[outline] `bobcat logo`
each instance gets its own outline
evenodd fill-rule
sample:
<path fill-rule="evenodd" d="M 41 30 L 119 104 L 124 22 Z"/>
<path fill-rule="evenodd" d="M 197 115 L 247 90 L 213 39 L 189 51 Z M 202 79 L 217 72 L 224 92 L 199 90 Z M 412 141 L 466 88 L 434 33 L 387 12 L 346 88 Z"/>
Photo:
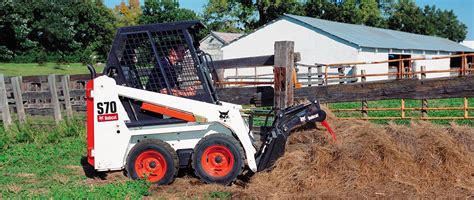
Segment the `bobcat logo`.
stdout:
<path fill-rule="evenodd" d="M 228 115 L 229 111 L 225 112 L 223 112 L 219 111 L 219 118 L 223 119 L 227 119 L 230 117 Z"/>

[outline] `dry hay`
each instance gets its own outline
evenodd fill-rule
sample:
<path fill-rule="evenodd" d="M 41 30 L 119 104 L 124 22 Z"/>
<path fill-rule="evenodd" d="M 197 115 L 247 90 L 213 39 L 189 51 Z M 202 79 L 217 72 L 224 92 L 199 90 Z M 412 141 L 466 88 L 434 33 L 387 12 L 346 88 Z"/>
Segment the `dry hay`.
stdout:
<path fill-rule="evenodd" d="M 233 198 L 258 198 L 289 199 L 312 198 L 417 198 L 474 198 L 474 128 L 453 124 L 449 127 L 438 126 L 427 122 L 415 122 L 408 126 L 392 124 L 383 126 L 363 121 L 340 121 L 330 120 L 339 140 L 335 144 L 323 128 L 296 132 L 290 138 L 286 154 L 278 160 L 274 169 L 269 172 L 256 173 L 247 183 L 226 187 L 215 185 L 203 184 L 194 178 L 179 178 L 172 184 L 168 186 L 161 186 L 153 189 L 153 197 L 162 196 L 174 198 L 201 196 L 217 191 L 231 192 Z"/>
<path fill-rule="evenodd" d="M 468 197 L 474 195 L 474 152 L 466 147 L 470 145 L 464 141 L 474 139 L 473 129 L 464 133 L 458 130 L 469 130 L 455 125 L 448 129 L 422 122 L 413 124 L 409 127 L 391 124 L 385 127 L 361 121 L 346 121 L 335 124 L 340 139 L 337 144 L 331 143 L 328 136 L 321 131 L 308 131 L 297 133 L 291 138 L 287 154 L 278 161 L 274 170 L 268 173 L 257 174 L 252 179 L 249 185 L 249 191 L 265 191 L 266 197 L 281 198 L 346 197 L 368 198 L 381 197 L 388 198 L 443 197 L 449 198 L 458 197 Z"/>

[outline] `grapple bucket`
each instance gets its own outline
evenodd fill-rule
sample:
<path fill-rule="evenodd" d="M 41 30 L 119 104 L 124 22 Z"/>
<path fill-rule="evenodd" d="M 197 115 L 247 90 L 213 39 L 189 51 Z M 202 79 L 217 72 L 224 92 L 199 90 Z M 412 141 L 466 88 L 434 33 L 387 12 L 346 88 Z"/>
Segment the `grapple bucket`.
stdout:
<path fill-rule="evenodd" d="M 325 126 L 336 141 L 334 133 L 325 120 L 326 118 L 326 114 L 320 107 L 319 101 L 312 101 L 309 103 L 295 106 L 279 111 L 276 116 L 271 129 L 264 135 L 265 141 L 258 153 L 257 162 L 257 170 L 262 171 L 271 167 L 277 159 L 284 154 L 287 140 L 290 135 L 291 131 L 300 125 L 307 123 L 321 122 L 323 126 Z"/>

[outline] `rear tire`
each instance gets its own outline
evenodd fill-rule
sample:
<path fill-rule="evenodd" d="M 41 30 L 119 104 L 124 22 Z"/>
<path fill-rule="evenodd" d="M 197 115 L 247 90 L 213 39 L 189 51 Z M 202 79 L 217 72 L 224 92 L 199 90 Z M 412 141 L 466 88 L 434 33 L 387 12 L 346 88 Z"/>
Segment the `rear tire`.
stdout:
<path fill-rule="evenodd" d="M 241 174 L 244 167 L 245 160 L 244 150 L 238 141 L 233 137 L 220 133 L 206 136 L 199 141 L 194 150 L 192 165 L 196 175 L 205 183 L 216 183 L 224 185 L 229 185 Z"/>
<path fill-rule="evenodd" d="M 146 177 L 152 184 L 163 185 L 171 183 L 178 171 L 178 157 L 176 151 L 167 143 L 157 139 L 147 139 L 135 145 L 131 150 L 127 158 L 126 170 L 129 177 L 135 180 L 138 179 L 142 179 Z"/>

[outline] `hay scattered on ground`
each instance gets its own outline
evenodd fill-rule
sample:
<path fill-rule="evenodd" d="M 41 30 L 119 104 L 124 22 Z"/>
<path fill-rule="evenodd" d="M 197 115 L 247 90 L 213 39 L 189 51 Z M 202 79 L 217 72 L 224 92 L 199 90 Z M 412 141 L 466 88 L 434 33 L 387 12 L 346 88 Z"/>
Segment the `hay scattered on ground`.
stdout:
<path fill-rule="evenodd" d="M 230 192 L 233 198 L 272 198 L 276 199 L 315 198 L 412 198 L 422 197 L 435 198 L 474 198 L 474 128 L 453 124 L 447 128 L 426 122 L 415 122 L 408 126 L 392 124 L 386 125 L 378 125 L 364 121 L 340 121 L 330 120 L 338 136 L 338 142 L 334 143 L 324 128 L 301 131 L 293 134 L 290 138 L 286 154 L 278 160 L 274 169 L 269 172 L 258 173 L 251 177 L 247 183 L 242 183 L 227 187 L 216 185 L 202 184 L 194 177 L 177 178 L 172 185 L 153 188 L 153 195 L 180 198 L 184 197 L 201 196 L 214 192 Z"/>

